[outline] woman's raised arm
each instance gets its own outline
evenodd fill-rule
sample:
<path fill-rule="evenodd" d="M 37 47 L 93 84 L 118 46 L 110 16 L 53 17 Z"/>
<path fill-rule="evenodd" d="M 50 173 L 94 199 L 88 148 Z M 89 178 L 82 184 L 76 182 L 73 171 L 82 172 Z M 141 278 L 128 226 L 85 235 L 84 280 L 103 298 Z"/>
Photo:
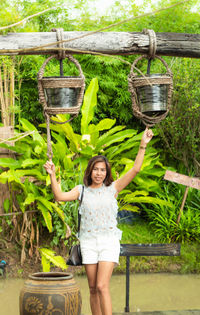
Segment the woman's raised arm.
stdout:
<path fill-rule="evenodd" d="M 140 170 L 144 159 L 145 150 L 148 143 L 149 143 L 153 136 L 153 133 L 151 129 L 146 128 L 142 137 L 139 149 L 133 166 L 126 174 L 117 180 L 115 182 L 115 187 L 118 193 L 126 187 L 132 180 L 137 174 Z"/>
<path fill-rule="evenodd" d="M 50 160 L 44 164 L 44 167 L 49 175 L 50 175 L 52 191 L 54 195 L 56 201 L 70 201 L 77 200 L 79 196 L 79 191 L 77 186 L 68 192 L 63 192 L 61 191 L 59 183 L 57 181 L 55 171 L 55 167 L 54 163 Z"/>

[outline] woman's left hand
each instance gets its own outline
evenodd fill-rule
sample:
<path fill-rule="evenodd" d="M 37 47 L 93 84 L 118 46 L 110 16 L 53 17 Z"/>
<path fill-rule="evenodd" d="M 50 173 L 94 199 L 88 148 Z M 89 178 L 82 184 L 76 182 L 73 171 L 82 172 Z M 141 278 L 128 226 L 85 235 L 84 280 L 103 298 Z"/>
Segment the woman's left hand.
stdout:
<path fill-rule="evenodd" d="M 142 137 L 141 144 L 145 145 L 149 143 L 153 136 L 153 131 L 150 129 L 148 129 L 147 126 Z"/>

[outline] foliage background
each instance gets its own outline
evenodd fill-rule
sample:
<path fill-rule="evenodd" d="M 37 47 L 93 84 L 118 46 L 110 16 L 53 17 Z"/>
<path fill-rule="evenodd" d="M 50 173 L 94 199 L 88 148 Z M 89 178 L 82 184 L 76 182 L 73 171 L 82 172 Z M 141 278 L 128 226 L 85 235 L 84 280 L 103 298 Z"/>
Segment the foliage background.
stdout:
<path fill-rule="evenodd" d="M 160 164 L 161 168 L 170 168 L 180 173 L 192 176 L 200 176 L 200 156 L 199 149 L 200 129 L 199 125 L 200 117 L 200 107 L 199 102 L 200 92 L 199 79 L 200 69 L 199 60 L 187 58 L 164 57 L 173 72 L 174 78 L 174 90 L 172 104 L 172 109 L 165 121 L 155 127 L 156 140 L 153 144 L 157 157 L 156 163 Z M 92 0 L 76 0 L 70 1 L 60 0 L 56 2 L 48 0 L 43 1 L 39 0 L 28 1 L 24 0 L 15 0 L 9 1 L 5 0 L 0 2 L 0 26 L 11 24 L 21 20 L 28 16 L 51 7 L 52 10 L 10 29 L 1 31 L 2 36 L 8 32 L 44 32 L 49 31 L 53 28 L 63 27 L 65 31 L 89 31 L 98 29 L 142 13 L 162 8 L 174 3 L 172 0 L 150 1 L 146 0 L 139 4 L 130 0 L 124 1 L 116 1 L 104 16 L 99 16 L 92 6 Z M 87 89 L 92 79 L 97 77 L 99 86 L 97 97 L 97 103 L 91 123 L 95 125 L 108 118 L 116 121 L 116 126 L 123 126 L 129 129 L 133 129 L 140 133 L 144 128 L 140 122 L 133 117 L 130 95 L 128 91 L 127 75 L 131 69 L 124 63 L 112 57 L 108 57 L 84 55 L 74 55 L 80 63 L 86 78 Z M 136 190 L 135 185 L 142 192 L 140 198 L 146 189 L 154 197 L 174 203 L 173 212 L 165 206 L 145 203 L 141 206 L 145 217 L 154 226 L 159 240 L 171 241 L 175 237 L 177 241 L 193 241 L 199 238 L 199 192 L 190 189 L 183 217 L 178 232 L 174 225 L 180 206 L 184 191 L 184 187 L 162 181 L 162 171 L 156 180 L 148 178 L 146 185 L 138 179 L 129 190 Z M 44 119 L 41 105 L 38 100 L 37 79 L 37 73 L 47 56 L 15 56 L 14 59 L 16 71 L 15 75 L 16 81 L 15 90 L 16 124 L 19 130 L 25 131 L 23 122 L 27 121 L 31 124 L 43 135 Z M 196 0 L 192 0 L 175 8 L 128 22 L 114 27 L 108 31 L 140 32 L 145 28 L 154 29 L 155 32 L 200 33 L 199 13 L 200 3 Z M 58 243 L 63 234 L 63 225 L 55 211 L 52 215 L 54 224 L 50 228 L 58 233 L 54 235 L 54 244 Z M 72 122 L 72 128 L 75 134 L 81 134 L 81 114 L 77 119 Z M 59 135 L 54 134 L 55 151 L 62 141 L 63 134 Z M 39 149 L 36 142 L 29 140 L 34 152 L 26 151 L 30 156 Z M 117 166 L 121 172 L 130 165 L 126 159 L 126 163 Z M 26 182 L 23 188 L 24 192 L 29 192 L 33 187 Z M 136 56 L 123 56 L 122 58 L 132 63 Z M 40 216 L 39 220 L 44 226 L 48 226 L 45 216 Z M 154 68 L 155 73 L 160 71 L 160 65 L 156 64 Z M 45 154 L 38 165 L 41 170 Z M 73 184 L 64 180 L 63 185 L 69 186 Z M 1 57 L 1 63 L 6 62 L 7 57 Z M 47 195 L 45 190 L 37 193 Z M 129 160 L 130 156 L 125 154 L 124 158 Z M 151 161 L 149 165 L 154 166 L 155 162 Z M 142 65 L 142 70 L 145 71 L 146 66 Z M 41 142 L 45 151 L 45 142 Z M 9 204 L 5 205 L 5 209 L 9 208 Z M 44 214 L 44 209 L 40 204 L 40 207 Z M 56 69 L 56 63 L 51 68 Z M 37 221 L 34 227 L 37 231 Z M 12 224 L 7 219 L 7 224 Z M 51 202 L 52 195 L 48 200 Z M 134 157 L 136 152 L 132 152 Z"/>
<path fill-rule="evenodd" d="M 116 1 L 102 17 L 95 10 L 94 1 L 88 0 L 78 0 L 70 1 L 60 0 L 55 3 L 49 0 L 44 1 L 36 0 L 32 1 L 20 0 L 9 1 L 5 0 L 0 5 L 0 14 L 1 26 L 11 24 L 33 14 L 52 7 L 52 10 L 10 29 L 2 31 L 2 35 L 9 31 L 20 32 L 42 32 L 49 31 L 53 28 L 63 27 L 65 31 L 87 31 L 96 30 L 109 25 L 146 12 L 155 10 L 172 5 L 174 1 L 164 0 L 155 2 L 148 0 L 138 3 L 127 0 L 122 2 Z M 163 157 L 179 168 L 179 160 L 184 166 L 184 173 L 199 176 L 199 119 L 200 115 L 199 102 L 199 67 L 199 60 L 187 58 L 165 57 L 174 75 L 174 94 L 171 112 L 168 117 L 158 128 L 162 143 Z M 115 118 L 118 124 L 123 124 L 129 128 L 136 127 L 142 130 L 143 126 L 133 116 L 130 95 L 128 91 L 127 76 L 130 70 L 128 66 L 120 61 L 111 57 L 76 55 L 85 75 L 87 87 L 92 78 L 97 77 L 99 82 L 98 104 L 94 119 L 94 123 L 106 117 Z M 159 13 L 130 21 L 111 28 L 107 31 L 123 31 L 127 32 L 136 31 L 140 32 L 145 28 L 152 28 L 155 32 L 200 33 L 199 14 L 199 4 L 198 0 L 192 0 L 176 7 Z M 37 73 L 46 57 L 42 56 L 20 56 L 15 58 L 16 66 L 16 108 L 20 109 L 20 114 L 15 117 L 24 117 L 37 126 L 44 120 L 41 106 L 38 101 L 37 80 Z M 80 115 L 73 123 L 75 130 L 79 133 Z M 132 63 L 136 56 L 124 56 L 123 58 Z M 155 72 L 161 69 L 158 63 Z"/>

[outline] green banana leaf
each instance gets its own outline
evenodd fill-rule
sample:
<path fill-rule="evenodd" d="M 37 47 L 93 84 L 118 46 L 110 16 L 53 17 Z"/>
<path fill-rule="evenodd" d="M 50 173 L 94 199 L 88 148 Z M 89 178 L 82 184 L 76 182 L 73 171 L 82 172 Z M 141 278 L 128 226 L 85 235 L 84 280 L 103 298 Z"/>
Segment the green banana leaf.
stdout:
<path fill-rule="evenodd" d="M 52 219 L 51 215 L 47 209 L 43 204 L 38 201 L 37 204 L 38 209 L 40 210 L 42 214 L 45 221 L 47 227 L 50 233 L 51 231 L 52 233 Z"/>
<path fill-rule="evenodd" d="M 23 118 L 22 118 L 19 120 L 21 124 L 24 131 L 36 131 L 30 135 L 33 139 L 35 141 L 39 142 L 40 144 L 40 145 L 44 146 L 45 144 L 45 142 L 43 138 L 39 133 L 35 126 L 32 124 L 27 120 Z"/>
<path fill-rule="evenodd" d="M 88 126 L 91 121 L 92 121 L 94 114 L 94 109 L 97 103 L 97 92 L 99 88 L 97 78 L 95 78 L 91 80 L 90 84 L 85 93 L 84 98 L 84 99 L 81 111 L 82 115 L 81 124 L 81 131 L 82 135 L 88 133 Z"/>

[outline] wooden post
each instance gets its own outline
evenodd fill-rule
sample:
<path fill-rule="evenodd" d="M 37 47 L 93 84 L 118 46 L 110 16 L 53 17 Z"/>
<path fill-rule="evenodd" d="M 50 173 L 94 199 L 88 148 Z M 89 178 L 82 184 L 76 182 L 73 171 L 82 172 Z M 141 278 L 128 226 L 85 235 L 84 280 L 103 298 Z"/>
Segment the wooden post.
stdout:
<path fill-rule="evenodd" d="M 79 32 L 73 31 L 75 32 L 63 32 L 64 47 L 68 53 L 75 53 L 75 52 L 84 54 L 89 53 L 103 53 L 111 55 L 120 55 L 147 54 L 149 51 L 149 36 L 141 32 Z M 33 33 L 10 33 L 0 36 L 0 55 L 15 55 L 54 54 L 58 49 L 56 36 L 56 32 L 37 32 Z M 200 58 L 200 34 L 170 33 L 156 33 L 157 48 L 156 55 Z M 38 46 L 37 50 L 33 49 Z"/>
<path fill-rule="evenodd" d="M 185 190 L 184 196 L 182 202 L 179 214 L 177 220 L 177 222 L 175 223 L 179 224 L 181 216 L 181 214 L 182 214 L 186 199 L 188 194 L 189 186 L 187 186 Z"/>

